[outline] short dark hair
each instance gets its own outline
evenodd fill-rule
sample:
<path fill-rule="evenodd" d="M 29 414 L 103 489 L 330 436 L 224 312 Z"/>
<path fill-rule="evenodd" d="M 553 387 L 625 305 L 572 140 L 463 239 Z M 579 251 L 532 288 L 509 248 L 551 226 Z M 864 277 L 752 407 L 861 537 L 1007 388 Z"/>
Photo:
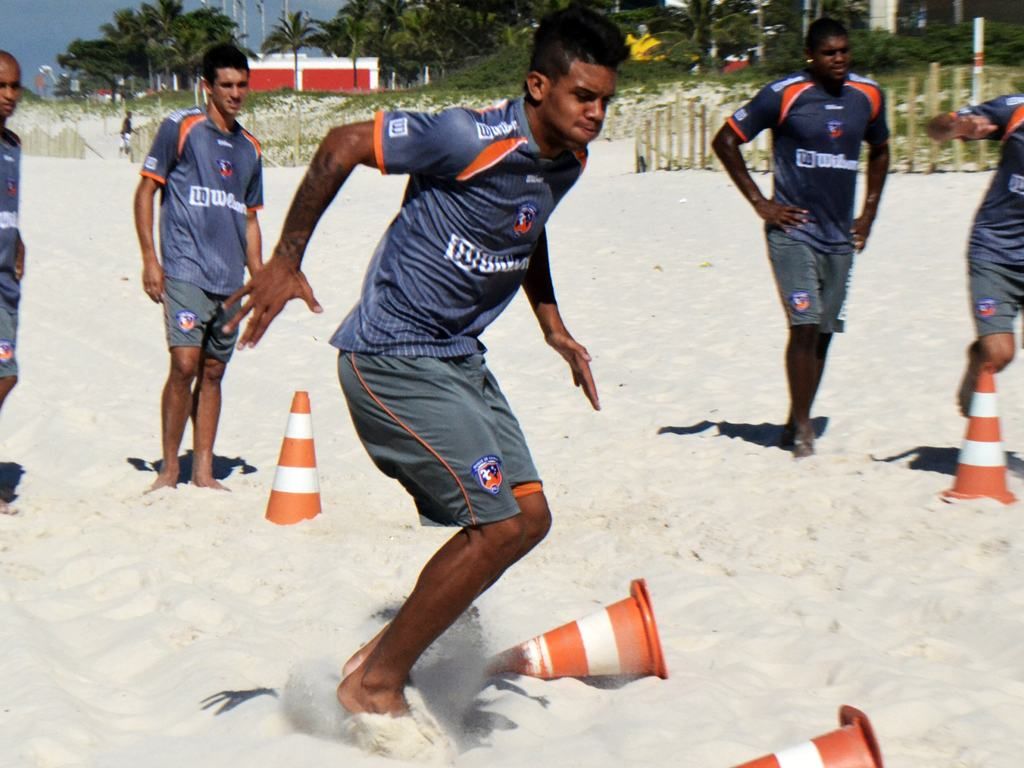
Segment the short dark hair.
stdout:
<path fill-rule="evenodd" d="M 554 80 L 568 73 L 573 60 L 615 69 L 628 57 L 629 51 L 622 34 L 618 27 L 604 16 L 594 11 L 578 5 L 573 5 L 565 9 L 552 13 L 543 18 L 535 33 L 529 71 L 537 71 Z"/>
<path fill-rule="evenodd" d="M 219 44 L 209 49 L 203 57 L 202 66 L 203 78 L 212 86 L 216 80 L 216 73 L 218 69 L 227 68 L 249 72 L 248 60 L 245 54 L 235 46 L 231 44 Z"/>
<path fill-rule="evenodd" d="M 848 31 L 840 22 L 834 19 L 826 17 L 821 17 L 813 22 L 809 27 L 805 41 L 805 46 L 808 51 L 813 52 L 827 39 L 831 37 L 848 37 Z"/>

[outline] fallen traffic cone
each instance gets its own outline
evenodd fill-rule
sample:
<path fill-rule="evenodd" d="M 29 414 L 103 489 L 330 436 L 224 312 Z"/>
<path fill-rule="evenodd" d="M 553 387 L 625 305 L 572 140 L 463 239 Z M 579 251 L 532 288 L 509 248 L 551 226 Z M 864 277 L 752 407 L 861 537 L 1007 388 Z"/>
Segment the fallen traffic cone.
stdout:
<path fill-rule="evenodd" d="M 629 597 L 586 617 L 564 625 L 507 650 L 495 657 L 488 668 L 490 675 L 511 672 L 545 679 L 615 675 L 636 676 L 656 675 L 664 680 L 668 675 L 647 587 L 643 578 L 631 581 Z"/>
<path fill-rule="evenodd" d="M 266 513 L 266 518 L 272 522 L 283 525 L 293 524 L 317 516 L 321 510 L 319 487 L 316 464 L 309 396 L 306 391 L 298 391 L 294 395 Z"/>
<path fill-rule="evenodd" d="M 884 768 L 881 753 L 867 716 L 859 710 L 851 706 L 843 705 L 839 711 L 839 729 L 796 746 L 743 764 L 735 768 Z"/>
<path fill-rule="evenodd" d="M 980 370 L 971 401 L 967 431 L 959 456 L 959 463 L 954 487 L 943 492 L 942 497 L 946 500 L 992 498 L 1006 504 L 1016 501 L 1016 497 L 1006 488 L 1006 459 L 1002 447 L 996 395 L 994 370 L 987 365 Z"/>

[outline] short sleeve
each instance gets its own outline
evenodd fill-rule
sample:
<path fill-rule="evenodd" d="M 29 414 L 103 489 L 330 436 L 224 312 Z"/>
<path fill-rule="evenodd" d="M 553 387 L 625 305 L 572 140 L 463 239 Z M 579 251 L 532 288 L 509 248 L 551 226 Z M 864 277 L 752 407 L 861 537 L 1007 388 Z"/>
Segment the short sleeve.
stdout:
<path fill-rule="evenodd" d="M 471 165 L 478 156 L 491 142 L 491 136 L 478 132 L 474 113 L 467 109 L 455 108 L 433 114 L 399 111 L 377 113 L 374 123 L 374 145 L 376 162 L 381 172 L 391 174 L 420 174 L 439 177 L 456 178 Z"/>
<path fill-rule="evenodd" d="M 750 141 L 760 132 L 777 124 L 779 118 L 781 106 L 781 95 L 770 87 L 766 86 L 746 105 L 739 109 L 728 119 L 728 123 L 744 143 Z"/>
<path fill-rule="evenodd" d="M 171 119 L 166 119 L 161 123 L 151 148 L 143 163 L 141 175 L 152 178 L 161 184 L 165 184 L 167 178 L 177 161 L 179 129 L 179 123 Z"/>
<path fill-rule="evenodd" d="M 256 210 L 263 207 L 262 161 L 262 157 L 257 157 L 253 173 L 247 186 L 245 203 L 248 210 Z"/>
<path fill-rule="evenodd" d="M 877 89 L 879 102 L 876 115 L 869 123 L 866 129 L 864 139 L 867 143 L 873 146 L 878 146 L 883 144 L 888 140 L 890 135 L 886 117 L 886 108 L 884 92 L 880 89 Z"/>
<path fill-rule="evenodd" d="M 1001 97 L 976 105 L 968 105 L 957 111 L 959 115 L 972 115 L 984 117 L 997 126 L 997 130 L 985 138 L 993 140 L 1000 140 L 1004 137 L 1007 128 L 1013 119 L 1014 115 L 1024 104 L 1024 98 L 1001 96 Z"/>

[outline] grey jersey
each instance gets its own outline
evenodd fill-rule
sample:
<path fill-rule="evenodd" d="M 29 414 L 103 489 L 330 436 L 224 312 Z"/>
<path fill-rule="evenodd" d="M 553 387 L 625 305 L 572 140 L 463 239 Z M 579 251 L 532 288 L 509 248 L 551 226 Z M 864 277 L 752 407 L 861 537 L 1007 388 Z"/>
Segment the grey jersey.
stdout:
<path fill-rule="evenodd" d="M 20 298 L 20 287 L 14 273 L 17 245 L 19 238 L 19 197 L 21 149 L 19 139 L 12 131 L 4 129 L 0 138 L 0 181 L 3 185 L 0 189 L 0 306 L 12 312 L 17 310 Z"/>
<path fill-rule="evenodd" d="M 162 123 L 141 173 L 163 185 L 160 226 L 161 262 L 166 275 L 195 285 L 211 293 L 227 296 L 243 285 L 246 260 L 246 235 L 247 213 L 262 207 L 262 165 L 260 144 L 237 123 L 229 134 L 222 132 L 200 107 L 175 112 Z"/>
<path fill-rule="evenodd" d="M 478 336 L 506 307 L 522 283 L 534 249 L 555 206 L 580 176 L 587 154 L 567 152 L 553 160 L 543 160 L 531 134 L 522 99 L 481 111 L 458 108 L 435 114 L 404 112 L 378 113 L 374 125 L 376 165 L 382 172 L 411 174 L 402 207 L 379 244 L 369 266 L 359 302 L 344 320 L 330 342 L 342 350 L 399 356 L 460 357 L 484 350 Z"/>

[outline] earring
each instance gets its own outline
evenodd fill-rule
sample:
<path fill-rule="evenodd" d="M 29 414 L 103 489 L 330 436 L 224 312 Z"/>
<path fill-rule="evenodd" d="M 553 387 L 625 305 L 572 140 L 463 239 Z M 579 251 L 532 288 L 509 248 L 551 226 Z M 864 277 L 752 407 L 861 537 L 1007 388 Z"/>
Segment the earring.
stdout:
<path fill-rule="evenodd" d="M 809 58 L 807 58 L 806 60 L 805 58 L 805 63 L 809 64 L 813 63 L 813 59 Z"/>

